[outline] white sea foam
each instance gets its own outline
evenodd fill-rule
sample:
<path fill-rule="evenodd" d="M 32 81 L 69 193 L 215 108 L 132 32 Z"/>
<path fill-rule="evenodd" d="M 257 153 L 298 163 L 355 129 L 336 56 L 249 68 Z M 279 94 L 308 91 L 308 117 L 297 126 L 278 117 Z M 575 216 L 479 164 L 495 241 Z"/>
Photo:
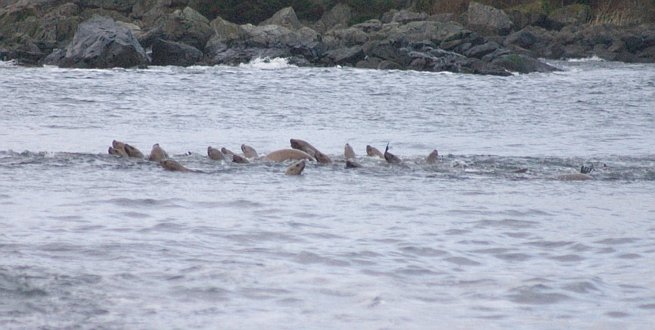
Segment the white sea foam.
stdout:
<path fill-rule="evenodd" d="M 289 63 L 288 59 L 284 58 L 273 58 L 265 57 L 263 58 L 256 58 L 252 60 L 248 63 L 240 64 L 239 67 L 246 68 L 250 68 L 268 70 L 274 70 L 286 68 L 298 67 Z"/>
<path fill-rule="evenodd" d="M 579 62 L 604 62 L 605 60 L 595 55 L 593 55 L 593 56 L 585 58 L 567 59 L 565 60 L 568 62 L 572 62 L 576 63 Z"/>
<path fill-rule="evenodd" d="M 17 66 L 18 64 L 19 63 L 15 60 L 10 60 L 6 61 L 0 61 L 0 67 L 8 67 Z"/>

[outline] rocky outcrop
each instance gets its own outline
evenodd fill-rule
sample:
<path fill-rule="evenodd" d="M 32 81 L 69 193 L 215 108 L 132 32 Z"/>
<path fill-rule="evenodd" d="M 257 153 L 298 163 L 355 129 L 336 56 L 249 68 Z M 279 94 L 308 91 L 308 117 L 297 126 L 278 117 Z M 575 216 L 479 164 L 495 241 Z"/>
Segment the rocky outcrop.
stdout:
<path fill-rule="evenodd" d="M 165 66 L 169 65 L 178 66 L 189 66 L 197 64 L 203 59 L 203 53 L 195 47 L 182 43 L 158 39 L 152 44 L 152 65 Z"/>
<path fill-rule="evenodd" d="M 467 15 L 467 26 L 474 31 L 487 35 L 507 35 L 511 30 L 513 24 L 508 15 L 502 10 L 475 2 L 470 2 L 469 5 Z"/>
<path fill-rule="evenodd" d="M 219 17 L 210 22 L 193 7 L 199 1 L 187 0 L 102 0 L 5 0 L 6 6 L 0 9 L 0 59 L 18 58 L 22 64 L 44 63 L 63 66 L 84 67 L 142 66 L 148 64 L 143 48 L 152 48 L 152 65 L 239 64 L 260 57 L 285 57 L 297 65 L 322 66 L 338 65 L 382 69 L 404 69 L 506 75 L 516 72 L 543 72 L 555 69 L 535 59 L 541 57 L 551 59 L 596 56 L 610 60 L 637 62 L 653 62 L 655 58 L 655 29 L 651 26 L 624 28 L 606 25 L 589 25 L 588 6 L 574 5 L 546 13 L 541 6 L 516 7 L 507 13 L 472 1 L 465 15 L 457 17 L 448 14 L 431 16 L 406 10 L 393 10 L 375 19 L 352 25 L 353 13 L 347 5 L 339 4 L 328 11 L 314 24 L 299 21 L 292 7 L 284 8 L 258 25 L 231 23 Z M 110 18 L 93 18 L 95 13 L 102 13 Z"/>
<path fill-rule="evenodd" d="M 79 25 L 72 42 L 69 44 L 63 57 L 57 60 L 55 56 L 50 59 L 56 61 L 54 64 L 64 67 L 87 68 L 104 68 L 121 67 L 125 68 L 132 67 L 144 66 L 148 64 L 146 53 L 128 28 L 107 17 L 95 16 Z"/>

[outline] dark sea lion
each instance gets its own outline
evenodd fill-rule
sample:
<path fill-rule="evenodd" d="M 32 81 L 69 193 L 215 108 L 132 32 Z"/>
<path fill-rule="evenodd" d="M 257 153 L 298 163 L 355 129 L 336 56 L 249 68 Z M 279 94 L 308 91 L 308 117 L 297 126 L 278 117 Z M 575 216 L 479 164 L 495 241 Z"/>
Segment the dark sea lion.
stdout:
<path fill-rule="evenodd" d="M 182 165 L 176 161 L 172 159 L 164 159 L 160 161 L 160 165 L 166 170 L 172 171 L 189 172 L 190 170 Z"/>
<path fill-rule="evenodd" d="M 305 167 L 305 160 L 299 160 L 288 166 L 285 172 L 286 175 L 300 175 L 303 171 Z"/>
<path fill-rule="evenodd" d="M 301 150 L 305 152 L 316 159 L 319 163 L 323 164 L 327 164 L 331 163 L 331 159 L 326 155 L 321 152 L 313 146 L 307 142 L 303 140 L 297 139 L 290 139 L 290 144 L 293 149 Z"/>
<path fill-rule="evenodd" d="M 429 164 L 435 164 L 438 160 L 438 151 L 435 149 L 427 156 L 426 161 Z"/>
<path fill-rule="evenodd" d="M 384 159 L 384 155 L 376 148 L 369 145 L 367 145 L 366 148 L 367 155 L 371 157 L 378 157 Z"/>
<path fill-rule="evenodd" d="M 348 160 L 352 159 L 352 160 L 356 159 L 356 156 L 354 151 L 352 147 L 347 143 L 346 142 L 344 149 L 344 156 L 346 160 Z"/>
<path fill-rule="evenodd" d="M 397 164 L 401 163 L 401 159 L 393 154 L 389 152 L 388 153 L 389 148 L 389 144 L 387 144 L 384 154 L 384 158 L 388 163 L 393 164 Z"/>
<path fill-rule="evenodd" d="M 233 154 L 232 156 L 232 160 L 234 163 L 245 164 L 246 164 L 250 162 L 245 158 L 239 155 Z"/>
<path fill-rule="evenodd" d="M 258 156 L 258 154 L 254 148 L 250 146 L 243 144 L 241 145 L 241 149 L 243 153 L 246 158 L 257 158 Z"/>
<path fill-rule="evenodd" d="M 353 160 L 347 160 L 346 163 L 345 168 L 348 169 L 354 168 L 358 168 L 362 167 L 362 165 Z"/>
<path fill-rule="evenodd" d="M 208 157 L 213 160 L 225 160 L 225 157 L 223 153 L 219 150 L 210 146 L 209 146 L 207 150 Z"/>
<path fill-rule="evenodd" d="M 170 157 L 169 156 L 166 151 L 162 148 L 160 147 L 158 143 L 157 143 L 152 146 L 152 147 L 148 160 L 153 161 L 161 161 L 166 159 Z"/>
<path fill-rule="evenodd" d="M 124 149 L 127 154 L 129 157 L 143 159 L 144 157 L 143 153 L 138 149 L 128 144 L 124 144 Z"/>
<path fill-rule="evenodd" d="M 295 149 L 280 149 L 282 150 L 277 150 L 267 154 L 263 159 L 275 162 L 281 162 L 289 160 L 301 160 L 303 159 L 312 161 L 315 160 L 312 156 L 303 151 Z"/>

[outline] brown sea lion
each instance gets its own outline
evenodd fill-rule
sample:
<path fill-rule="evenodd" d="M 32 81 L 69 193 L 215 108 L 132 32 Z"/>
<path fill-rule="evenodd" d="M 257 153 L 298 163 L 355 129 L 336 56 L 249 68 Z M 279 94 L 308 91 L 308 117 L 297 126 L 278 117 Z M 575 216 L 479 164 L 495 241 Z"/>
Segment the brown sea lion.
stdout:
<path fill-rule="evenodd" d="M 189 172 L 190 170 L 182 165 L 176 161 L 172 159 L 164 159 L 160 161 L 160 165 L 166 170 L 172 171 Z"/>
<path fill-rule="evenodd" d="M 356 159 L 356 156 L 354 151 L 352 147 L 347 143 L 346 142 L 344 149 L 344 156 L 346 160 L 352 160 Z"/>
<path fill-rule="evenodd" d="M 312 156 L 303 151 L 295 149 L 280 149 L 282 150 L 277 150 L 267 154 L 264 158 L 266 160 L 276 162 L 281 162 L 289 160 L 300 160 L 304 159 L 312 161 L 315 160 Z"/>
<path fill-rule="evenodd" d="M 225 157 L 223 153 L 219 150 L 210 146 L 209 146 L 207 150 L 208 157 L 213 160 L 225 160 Z"/>
<path fill-rule="evenodd" d="M 233 154 L 232 156 L 232 160 L 234 163 L 245 164 L 249 163 L 249 162 L 246 158 L 239 155 Z"/>
<path fill-rule="evenodd" d="M 384 157 L 387 162 L 391 164 L 397 164 L 401 163 L 401 159 L 393 154 L 389 152 L 388 153 L 389 148 L 389 144 L 388 143 L 385 149 L 384 156 Z"/>
<path fill-rule="evenodd" d="M 331 163 L 331 159 L 326 155 L 321 152 L 313 146 L 307 142 L 303 140 L 297 139 L 290 139 L 290 144 L 293 149 L 301 150 L 305 152 L 316 159 L 319 163 L 324 164 Z"/>
<path fill-rule="evenodd" d="M 245 144 L 241 144 L 241 149 L 243 153 L 246 158 L 257 158 L 258 156 L 258 154 L 254 148 Z"/>
<path fill-rule="evenodd" d="M 367 155 L 371 157 L 378 157 L 384 159 L 384 155 L 376 148 L 369 145 L 367 145 L 366 148 Z"/>
<path fill-rule="evenodd" d="M 429 164 L 433 164 L 437 163 L 438 159 L 438 151 L 435 149 L 427 156 L 426 161 Z"/>
<path fill-rule="evenodd" d="M 305 167 L 305 160 L 299 160 L 288 166 L 285 172 L 286 175 L 300 175 L 303 171 Z"/>
<path fill-rule="evenodd" d="M 127 154 L 129 157 L 143 159 L 144 157 L 143 153 L 138 149 L 128 144 L 124 144 L 124 149 Z"/>
<path fill-rule="evenodd" d="M 117 149 L 111 146 L 108 149 L 108 153 L 111 155 L 113 155 L 121 157 L 129 157 L 125 151 L 124 149 Z"/>
<path fill-rule="evenodd" d="M 157 143 L 152 146 L 151 152 L 148 158 L 148 160 L 153 161 L 161 161 L 167 159 L 169 156 L 166 151 L 162 148 L 160 147 L 158 143 Z"/>
<path fill-rule="evenodd" d="M 235 153 L 228 149 L 224 147 L 223 148 L 222 146 L 221 151 L 224 155 L 229 156 L 235 155 Z"/>

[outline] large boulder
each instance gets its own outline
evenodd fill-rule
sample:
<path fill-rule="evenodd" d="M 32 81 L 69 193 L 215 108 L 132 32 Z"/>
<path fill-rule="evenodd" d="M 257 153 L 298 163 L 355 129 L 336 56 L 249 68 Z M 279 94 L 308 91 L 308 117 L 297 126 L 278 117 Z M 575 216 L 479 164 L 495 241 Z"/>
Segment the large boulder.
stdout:
<path fill-rule="evenodd" d="M 331 9 L 323 14 L 323 15 L 314 25 L 313 29 L 318 32 L 322 34 L 332 29 L 345 28 L 349 26 L 349 22 L 351 21 L 353 16 L 351 8 L 347 5 L 339 3 Z"/>
<path fill-rule="evenodd" d="M 197 64 L 203 59 L 203 53 L 194 47 L 181 43 L 159 39 L 152 44 L 152 65 L 158 65 L 163 66 L 167 65 L 182 66 L 189 66 Z"/>
<path fill-rule="evenodd" d="M 132 33 L 130 29 L 107 17 L 95 16 L 79 25 L 72 41 L 68 46 L 66 50 L 65 57 L 57 64 L 62 67 L 89 68 L 135 67 L 147 65 L 148 61 L 144 50 Z"/>
<path fill-rule="evenodd" d="M 209 20 L 195 10 L 189 7 L 182 9 L 178 9 L 160 19 L 156 25 L 162 29 L 166 39 L 173 41 L 181 42 L 192 46 L 198 49 L 203 49 L 205 45 L 212 35 L 213 31 L 209 24 Z"/>
<path fill-rule="evenodd" d="M 524 73 L 541 72 L 547 72 L 558 71 L 555 67 L 551 66 L 536 59 L 525 55 L 515 54 L 507 54 L 498 57 L 491 61 L 491 63 L 512 72 Z"/>
<path fill-rule="evenodd" d="M 506 35 L 511 31 L 513 24 L 508 15 L 502 10 L 475 2 L 470 2 L 469 5 L 467 15 L 468 27 L 472 30 L 487 35 Z"/>
<path fill-rule="evenodd" d="M 270 18 L 265 20 L 259 24 L 260 26 L 267 25 L 276 25 L 285 27 L 291 30 L 296 30 L 301 29 L 302 25 L 299 21 L 293 8 L 291 7 L 287 7 L 282 9 L 277 12 Z"/>

